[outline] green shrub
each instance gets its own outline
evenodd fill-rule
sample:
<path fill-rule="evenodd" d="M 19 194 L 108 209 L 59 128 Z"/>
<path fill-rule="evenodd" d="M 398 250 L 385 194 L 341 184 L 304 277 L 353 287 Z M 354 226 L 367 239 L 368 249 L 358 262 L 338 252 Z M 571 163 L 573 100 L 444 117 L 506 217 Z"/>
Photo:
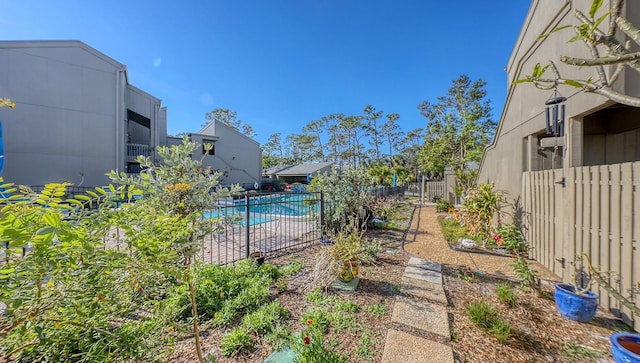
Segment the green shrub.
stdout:
<path fill-rule="evenodd" d="M 447 212 L 451 209 L 454 208 L 454 205 L 450 200 L 440 198 L 436 203 L 436 212 Z"/>
<path fill-rule="evenodd" d="M 509 338 L 511 334 L 511 327 L 508 321 L 504 320 L 499 320 L 488 330 L 498 341 L 498 342 L 502 343 L 506 342 Z"/>
<path fill-rule="evenodd" d="M 240 262 L 233 266 L 205 265 L 199 266 L 196 270 L 195 278 L 196 282 L 196 301 L 198 305 L 198 313 L 201 318 L 208 320 L 213 319 L 216 326 L 226 326 L 232 323 L 244 312 L 251 311 L 269 301 L 269 287 L 274 282 L 272 278 L 281 274 L 273 269 L 272 265 L 265 264 L 259 267 L 252 261 L 246 260 Z M 188 320 L 191 316 L 191 311 L 188 292 L 185 286 L 177 286 L 172 293 L 180 310 L 178 318 L 182 320 Z"/>
<path fill-rule="evenodd" d="M 479 241 L 483 241 L 483 246 L 485 246 L 487 241 L 493 236 L 493 218 L 499 210 L 501 204 L 504 200 L 504 193 L 495 190 L 493 184 L 489 183 L 487 184 L 480 184 L 468 190 L 468 194 L 464 200 L 461 210 L 464 225 L 472 236 Z"/>
<path fill-rule="evenodd" d="M 278 322 L 276 325 L 272 327 L 270 332 L 264 337 L 264 341 L 271 346 L 273 350 L 277 350 L 290 345 L 291 340 L 292 336 L 291 332 L 288 327 Z"/>
<path fill-rule="evenodd" d="M 304 264 L 305 264 L 304 260 L 296 260 L 298 261 L 288 263 L 280 268 L 281 274 L 284 276 L 291 276 L 295 274 L 304 268 Z"/>
<path fill-rule="evenodd" d="M 466 307 L 467 313 L 473 323 L 480 328 L 494 336 L 501 343 L 505 342 L 509 337 L 511 328 L 509 322 L 501 319 L 496 309 L 488 303 L 481 301 L 473 301 L 468 303 Z"/>
<path fill-rule="evenodd" d="M 528 247 L 524 237 L 520 229 L 512 223 L 507 223 L 509 224 L 504 224 L 498 227 L 497 231 L 493 238 L 496 244 L 500 247 L 505 248 L 508 253 L 515 254 L 522 254 L 528 252 Z"/>
<path fill-rule="evenodd" d="M 510 307 L 515 307 L 517 304 L 517 299 L 513 291 L 512 287 L 508 284 L 504 283 L 501 283 L 496 286 L 496 293 L 500 301 Z"/>
<path fill-rule="evenodd" d="M 377 316 L 385 315 L 387 312 L 387 306 L 384 304 L 375 304 L 368 306 L 366 309 L 374 315 L 379 315 Z"/>
<path fill-rule="evenodd" d="M 372 263 L 376 261 L 382 251 L 382 245 L 378 240 L 374 239 L 370 239 L 366 238 L 361 243 L 360 249 L 361 253 L 360 258 L 363 263 Z"/>
<path fill-rule="evenodd" d="M 531 287 L 536 287 L 536 278 L 539 271 L 531 269 L 530 265 L 526 258 L 520 255 L 516 255 L 512 260 L 511 265 L 515 272 L 516 277 L 521 280 L 520 286 L 523 291 L 527 291 Z"/>
<path fill-rule="evenodd" d="M 277 322 L 288 315 L 288 311 L 277 302 L 274 301 L 270 303 L 262 306 L 256 310 L 248 314 L 243 317 L 243 326 L 249 331 L 261 335 L 268 334 Z"/>
<path fill-rule="evenodd" d="M 253 346 L 253 341 L 251 336 L 244 327 L 236 327 L 229 333 L 223 336 L 220 341 L 221 352 L 226 356 L 230 356 L 235 355 L 247 350 Z"/>
<path fill-rule="evenodd" d="M 440 226 L 445 239 L 450 242 L 456 242 L 462 238 L 471 238 L 466 228 L 457 221 L 453 219 L 439 219 Z"/>

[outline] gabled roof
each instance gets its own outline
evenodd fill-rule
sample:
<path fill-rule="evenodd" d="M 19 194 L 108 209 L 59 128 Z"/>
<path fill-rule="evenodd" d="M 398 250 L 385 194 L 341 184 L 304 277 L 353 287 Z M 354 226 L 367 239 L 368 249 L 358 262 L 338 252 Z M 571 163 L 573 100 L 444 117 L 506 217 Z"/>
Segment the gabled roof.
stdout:
<path fill-rule="evenodd" d="M 293 167 L 293 165 L 277 165 L 279 166 L 274 166 L 263 170 L 263 175 L 269 175 L 276 174 L 289 168 Z"/>
<path fill-rule="evenodd" d="M 76 40 L 48 40 L 26 41 L 17 41 L 11 40 L 9 41 L 0 41 L 0 48 L 66 48 L 77 47 L 83 49 L 117 68 L 126 68 L 123 64 L 117 61 L 83 42 Z"/>
<path fill-rule="evenodd" d="M 320 163 L 314 163 L 302 164 L 290 167 L 285 170 L 275 173 L 279 176 L 296 176 L 312 174 L 323 171 L 334 164 L 333 162 L 324 162 Z"/>

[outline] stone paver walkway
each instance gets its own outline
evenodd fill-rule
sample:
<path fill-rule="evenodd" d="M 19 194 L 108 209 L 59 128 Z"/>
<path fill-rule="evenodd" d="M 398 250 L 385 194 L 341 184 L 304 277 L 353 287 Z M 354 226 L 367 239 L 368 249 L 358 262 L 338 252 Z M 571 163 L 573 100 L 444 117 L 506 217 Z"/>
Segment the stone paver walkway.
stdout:
<path fill-rule="evenodd" d="M 450 341 L 450 330 L 447 312 L 447 299 L 442 285 L 443 281 L 440 264 L 420 258 L 411 257 L 403 275 L 400 294 L 396 299 L 392 316 L 392 320 L 397 326 L 406 327 L 406 330 L 416 329 L 433 339 L 428 339 L 414 335 L 410 333 L 393 329 L 388 330 L 382 359 L 383 363 L 401 362 L 410 363 L 443 363 L 454 362 L 453 352 L 450 346 L 438 341 Z"/>

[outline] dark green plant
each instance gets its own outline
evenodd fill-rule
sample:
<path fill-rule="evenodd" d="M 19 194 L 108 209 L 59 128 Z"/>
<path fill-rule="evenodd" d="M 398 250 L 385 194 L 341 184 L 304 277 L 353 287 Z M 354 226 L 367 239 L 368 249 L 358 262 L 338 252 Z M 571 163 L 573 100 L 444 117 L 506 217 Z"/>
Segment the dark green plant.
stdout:
<path fill-rule="evenodd" d="M 376 351 L 375 347 L 381 342 L 378 338 L 372 336 L 372 334 L 368 332 L 364 332 L 361 337 L 355 351 L 357 355 L 361 357 L 367 361 L 372 362 L 376 355 Z"/>
<path fill-rule="evenodd" d="M 5 254 L 0 271 L 0 300 L 5 304 L 0 321 L 0 360 L 37 361 L 77 361 L 80 354 L 85 361 L 100 362 L 119 360 L 150 361 L 163 359 L 166 346 L 171 344 L 171 339 L 164 330 L 167 324 L 166 317 L 145 296 L 137 297 L 138 280 L 131 272 L 137 265 L 130 255 L 112 248 L 104 249 L 110 219 L 114 212 L 111 196 L 131 197 L 137 190 L 111 187 L 107 190 L 98 188 L 76 198 L 65 199 L 67 184 L 46 184 L 42 192 L 36 194 L 28 188 L 4 184 L 0 186 L 9 197 L 5 199 L 0 216 L 0 244 Z"/>
<path fill-rule="evenodd" d="M 517 255 L 512 258 L 512 262 L 510 264 L 513 268 L 515 272 L 516 277 L 520 280 L 520 285 L 521 289 L 525 291 L 532 287 L 537 287 L 536 278 L 539 271 L 531 269 L 530 265 L 526 258 L 520 255 Z"/>
<path fill-rule="evenodd" d="M 466 309 L 468 315 L 473 323 L 484 331 L 489 333 L 495 337 L 500 343 L 504 343 L 510 336 L 511 327 L 508 321 L 501 319 L 498 312 L 494 307 L 487 303 L 482 301 L 476 300 L 477 301 L 472 301 L 467 304 Z"/>
<path fill-rule="evenodd" d="M 243 327 L 236 327 L 230 332 L 222 337 L 220 341 L 220 346 L 222 354 L 226 356 L 230 356 L 239 354 L 245 351 L 253 346 L 253 341 L 250 333 Z"/>
<path fill-rule="evenodd" d="M 377 261 L 379 257 L 383 250 L 382 245 L 379 240 L 366 238 L 361 241 L 361 253 L 360 258 L 363 263 L 373 263 Z"/>
<path fill-rule="evenodd" d="M 450 201 L 447 199 L 441 198 L 436 202 L 435 209 L 436 207 L 436 212 L 447 212 L 451 209 L 454 208 L 454 204 Z"/>
<path fill-rule="evenodd" d="M 325 336 L 326 326 L 317 324 L 317 321 L 310 318 L 304 321 L 305 328 L 301 331 L 298 337 L 294 340 L 293 349 L 297 354 L 293 361 L 297 363 L 348 363 L 348 358 L 329 348 L 324 344 Z"/>
<path fill-rule="evenodd" d="M 499 211 L 504 198 L 503 193 L 495 190 L 493 184 L 489 183 L 487 184 L 481 184 L 468 190 L 468 193 L 461 208 L 462 219 L 462 223 L 476 240 L 482 241 L 484 248 L 487 242 L 493 235 L 493 218 Z"/>
<path fill-rule="evenodd" d="M 471 237 L 467 229 L 454 219 L 438 219 L 440 224 L 443 235 L 446 240 L 450 242 L 456 242 L 462 238 L 469 238 Z"/>
<path fill-rule="evenodd" d="M 501 283 L 496 286 L 496 294 L 501 302 L 510 307 L 515 307 L 517 304 L 517 299 L 515 294 L 512 288 L 509 284 L 505 283 Z"/>
<path fill-rule="evenodd" d="M 258 335 L 264 335 L 270 333 L 275 324 L 288 316 L 287 310 L 278 303 L 274 301 L 260 307 L 256 310 L 248 314 L 243 317 L 243 326 L 250 332 L 252 332 Z"/>
<path fill-rule="evenodd" d="M 113 171 L 108 175 L 114 183 L 122 186 L 128 190 L 139 190 L 142 196 L 136 202 L 123 205 L 114 221 L 114 227 L 123 231 L 125 241 L 132 254 L 145 266 L 153 266 L 167 276 L 173 278 L 187 288 L 192 317 L 191 322 L 198 360 L 204 360 L 200 340 L 198 312 L 193 266 L 197 255 L 203 250 L 203 238 L 215 229 L 221 227 L 214 221 L 202 218 L 202 213 L 216 203 L 218 199 L 227 197 L 231 194 L 239 191 L 238 186 L 231 189 L 218 188 L 218 179 L 221 174 L 202 167 L 202 159 L 192 158 L 196 150 L 200 150 L 200 145 L 190 141 L 186 136 L 180 145 L 156 148 L 160 163 L 153 162 L 152 158 L 139 156 L 138 161 L 143 171 L 138 175 L 133 176 Z M 210 150 L 213 146 L 206 143 L 203 147 L 205 151 Z"/>
<path fill-rule="evenodd" d="M 498 226 L 496 233 L 493 237 L 494 240 L 499 247 L 506 249 L 507 252 L 513 254 L 523 254 L 528 252 L 528 246 L 521 230 L 514 223 L 508 223 L 506 224 L 502 224 Z"/>
<path fill-rule="evenodd" d="M 365 168 L 355 168 L 349 167 L 340 172 L 335 168 L 329 173 L 325 173 L 317 176 L 311 181 L 310 190 L 323 192 L 325 200 L 325 229 L 327 233 L 333 234 L 345 229 L 352 230 L 361 230 L 365 227 L 372 216 L 372 211 L 371 206 L 374 199 L 371 192 L 375 185 L 375 181 L 369 174 Z"/>
<path fill-rule="evenodd" d="M 291 332 L 288 327 L 281 323 L 277 323 L 276 325 L 272 327 L 270 332 L 265 335 L 264 341 L 271 346 L 273 350 L 277 350 L 290 345 L 292 338 Z"/>
<path fill-rule="evenodd" d="M 367 310 L 373 314 L 374 315 L 376 315 L 381 316 L 386 314 L 388 309 L 387 308 L 386 304 L 382 303 L 383 304 L 373 304 L 367 307 Z"/>

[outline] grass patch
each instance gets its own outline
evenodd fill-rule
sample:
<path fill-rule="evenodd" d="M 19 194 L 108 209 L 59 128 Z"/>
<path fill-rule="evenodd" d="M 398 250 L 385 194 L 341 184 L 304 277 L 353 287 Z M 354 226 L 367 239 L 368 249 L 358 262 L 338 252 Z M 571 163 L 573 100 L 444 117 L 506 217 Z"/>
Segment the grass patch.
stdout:
<path fill-rule="evenodd" d="M 501 283 L 496 286 L 496 293 L 500 301 L 506 305 L 513 308 L 517 305 L 517 299 L 515 294 L 512 288 L 509 284 Z"/>
<path fill-rule="evenodd" d="M 592 361 L 600 358 L 606 353 L 599 350 L 595 350 L 590 348 L 572 343 L 570 343 L 565 345 L 563 353 L 564 356 L 575 360 L 587 360 Z"/>
<path fill-rule="evenodd" d="M 459 239 L 464 238 L 471 238 L 466 228 L 457 221 L 453 219 L 438 219 L 443 234 L 445 239 L 450 243 L 456 243 Z"/>
<path fill-rule="evenodd" d="M 481 329 L 493 336 L 501 343 L 506 342 L 510 336 L 511 331 L 511 327 L 508 321 L 500 318 L 497 309 L 485 302 L 477 300 L 469 303 L 466 307 L 467 313 L 473 323 Z"/>

